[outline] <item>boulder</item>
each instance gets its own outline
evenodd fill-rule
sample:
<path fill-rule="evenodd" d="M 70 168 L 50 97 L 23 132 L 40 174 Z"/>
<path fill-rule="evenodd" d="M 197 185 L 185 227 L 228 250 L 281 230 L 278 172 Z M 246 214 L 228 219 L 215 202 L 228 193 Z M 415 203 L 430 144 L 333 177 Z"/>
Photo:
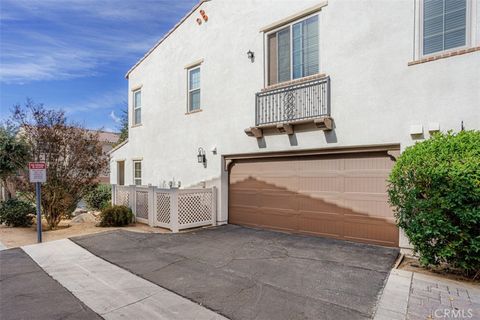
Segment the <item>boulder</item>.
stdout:
<path fill-rule="evenodd" d="M 84 223 L 89 222 L 89 223 L 93 222 L 93 223 L 97 222 L 96 216 L 89 212 L 85 212 L 87 213 L 82 213 L 74 217 L 71 221 L 72 224 L 79 223 Z"/>

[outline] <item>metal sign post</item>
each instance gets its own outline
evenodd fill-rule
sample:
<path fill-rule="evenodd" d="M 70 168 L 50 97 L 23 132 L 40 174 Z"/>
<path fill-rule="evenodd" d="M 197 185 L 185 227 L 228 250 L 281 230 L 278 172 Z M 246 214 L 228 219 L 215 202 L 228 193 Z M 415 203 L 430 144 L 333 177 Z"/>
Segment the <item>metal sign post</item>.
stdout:
<path fill-rule="evenodd" d="M 40 162 L 30 162 L 29 165 L 29 177 L 31 183 L 35 183 L 36 201 L 37 226 L 37 239 L 38 243 L 42 243 L 42 231 L 41 208 L 41 183 L 46 181 L 46 163 Z"/>
<path fill-rule="evenodd" d="M 36 195 L 36 206 L 37 226 L 37 242 L 40 243 L 42 242 L 42 225 L 41 220 L 42 222 L 41 215 L 41 185 L 40 181 L 35 183 Z"/>

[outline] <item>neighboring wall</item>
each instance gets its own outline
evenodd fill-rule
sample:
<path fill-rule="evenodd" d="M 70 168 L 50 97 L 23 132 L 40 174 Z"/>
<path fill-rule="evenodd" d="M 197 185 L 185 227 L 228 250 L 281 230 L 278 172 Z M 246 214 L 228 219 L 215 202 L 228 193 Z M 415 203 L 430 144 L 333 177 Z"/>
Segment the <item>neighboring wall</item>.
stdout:
<path fill-rule="evenodd" d="M 428 123 L 439 123 L 441 130 L 460 130 L 462 120 L 466 129 L 480 128 L 480 55 L 479 51 L 436 61 L 408 66 L 416 57 L 415 20 L 415 0 L 380 1 L 376 0 L 330 0 L 320 13 L 320 72 L 331 76 L 331 112 L 335 122 L 335 130 L 328 132 L 313 130 L 297 132 L 294 139 L 289 139 L 287 135 L 269 134 L 261 142 L 245 135 L 244 129 L 255 124 L 255 93 L 264 88 L 264 35 L 259 30 L 265 26 L 317 4 L 318 0 L 287 1 L 267 0 L 214 0 L 201 5 L 210 19 L 200 26 L 195 21 L 199 16 L 198 10 L 192 15 L 136 68 L 129 74 L 129 89 L 142 87 L 142 125 L 130 129 L 129 142 L 112 154 L 111 183 L 116 182 L 116 161 L 125 160 L 125 184 L 133 184 L 132 159 L 141 159 L 143 168 L 143 184 L 161 185 L 173 178 L 182 182 L 182 186 L 197 185 L 203 181 L 220 188 L 219 221 L 226 221 L 228 208 L 227 193 L 228 175 L 222 168 L 222 155 L 242 153 L 380 144 L 401 144 L 402 149 L 416 142 L 409 133 L 411 125 L 423 125 L 428 139 Z M 203 58 L 201 77 L 202 112 L 186 115 L 187 103 L 187 73 L 184 66 Z M 474 18 L 477 22 L 474 43 L 480 47 L 480 6 L 476 0 Z M 197 162 L 197 147 L 203 147 L 207 153 L 207 169 Z M 255 52 L 256 59 L 253 64 L 247 57 L 248 50 Z M 130 113 L 132 109 L 132 95 L 129 91 Z M 210 152 L 212 147 L 217 147 L 217 155 Z"/>

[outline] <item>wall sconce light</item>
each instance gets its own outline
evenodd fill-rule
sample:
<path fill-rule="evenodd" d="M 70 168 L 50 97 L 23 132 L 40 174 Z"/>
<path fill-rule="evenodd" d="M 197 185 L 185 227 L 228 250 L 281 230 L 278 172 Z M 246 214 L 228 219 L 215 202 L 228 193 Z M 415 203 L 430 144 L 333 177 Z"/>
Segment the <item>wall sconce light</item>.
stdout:
<path fill-rule="evenodd" d="M 206 168 L 206 157 L 205 150 L 201 147 L 199 147 L 198 150 L 198 156 L 197 154 L 198 163 L 202 163 Z"/>
<path fill-rule="evenodd" d="M 254 51 L 253 53 L 250 49 L 247 53 L 247 55 L 248 59 L 249 59 L 253 62 L 254 62 L 255 56 Z"/>

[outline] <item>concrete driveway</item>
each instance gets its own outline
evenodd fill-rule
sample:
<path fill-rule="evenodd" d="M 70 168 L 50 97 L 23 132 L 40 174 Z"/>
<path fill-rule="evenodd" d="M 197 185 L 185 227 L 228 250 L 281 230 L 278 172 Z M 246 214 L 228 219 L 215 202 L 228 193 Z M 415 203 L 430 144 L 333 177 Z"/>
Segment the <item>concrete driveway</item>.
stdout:
<path fill-rule="evenodd" d="M 305 236 L 228 225 L 181 234 L 144 234 L 125 231 L 115 231 L 94 235 L 72 238 L 74 242 L 100 257 L 156 284 L 202 305 L 231 319 L 368 319 L 372 317 L 379 296 L 398 253 L 397 249 Z"/>

